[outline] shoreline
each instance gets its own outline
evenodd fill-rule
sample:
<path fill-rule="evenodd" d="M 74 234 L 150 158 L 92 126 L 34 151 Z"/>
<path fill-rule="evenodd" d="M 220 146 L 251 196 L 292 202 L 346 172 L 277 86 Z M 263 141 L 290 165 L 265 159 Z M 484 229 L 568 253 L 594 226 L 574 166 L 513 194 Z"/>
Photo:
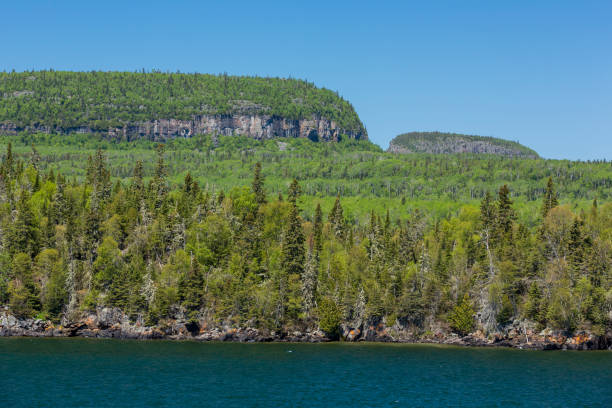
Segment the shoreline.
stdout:
<path fill-rule="evenodd" d="M 612 350 L 612 332 L 599 336 L 586 332 L 581 332 L 571 336 L 560 333 L 540 334 L 528 333 L 527 340 L 525 335 L 511 330 L 486 337 L 479 331 L 463 336 L 452 333 L 437 332 L 428 336 L 416 335 L 409 331 L 381 326 L 371 326 L 363 331 L 345 326 L 341 327 L 341 338 L 336 340 L 331 339 L 319 330 L 303 330 L 275 331 L 246 327 L 216 326 L 209 327 L 203 322 L 200 327 L 177 319 L 170 324 L 161 326 L 145 326 L 138 321 L 134 323 L 111 309 L 100 309 L 85 319 L 60 325 L 47 320 L 33 319 L 19 319 L 5 312 L 0 314 L 0 337 L 47 338 L 67 338 L 74 337 L 96 339 L 148 340 L 253 343 L 375 343 L 437 345 L 490 348 L 506 348 L 530 350 Z"/>

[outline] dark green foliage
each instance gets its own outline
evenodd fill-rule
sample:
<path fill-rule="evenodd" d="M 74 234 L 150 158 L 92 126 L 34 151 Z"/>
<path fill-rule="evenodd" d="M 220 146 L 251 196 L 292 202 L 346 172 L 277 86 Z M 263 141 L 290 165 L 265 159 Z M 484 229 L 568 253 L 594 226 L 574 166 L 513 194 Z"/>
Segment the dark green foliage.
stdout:
<path fill-rule="evenodd" d="M 179 297 L 182 305 L 185 309 L 188 317 L 191 321 L 196 321 L 198 312 L 203 305 L 204 279 L 199 263 L 191 261 L 191 266 L 186 274 L 182 276 L 179 282 L 178 289 Z"/>
<path fill-rule="evenodd" d="M 261 172 L 261 163 L 257 162 L 255 165 L 253 182 L 252 183 L 252 190 L 255 195 L 256 202 L 260 205 L 266 203 L 266 196 L 264 188 L 264 178 Z"/>
<path fill-rule="evenodd" d="M 282 263 L 283 267 L 288 274 L 296 274 L 301 276 L 304 269 L 305 257 L 304 236 L 302 228 L 302 222 L 296 206 L 292 204 L 287 221 L 287 226 L 284 237 L 282 247 Z"/>
<path fill-rule="evenodd" d="M 333 299 L 326 297 L 321 300 L 317 310 L 319 317 L 319 328 L 328 336 L 332 339 L 337 339 L 340 334 L 340 325 L 342 317 L 342 310 Z"/>
<path fill-rule="evenodd" d="M 97 131 L 158 119 L 175 119 L 190 120 L 197 115 L 208 114 L 226 115 L 236 113 L 260 113 L 292 119 L 310 118 L 314 115 L 335 121 L 342 129 L 362 131 L 363 126 L 351 105 L 332 91 L 319 88 L 309 82 L 291 79 L 231 76 L 223 75 L 165 73 L 95 72 L 32 71 L 28 72 L 0 72 L 0 123 L 11 123 L 21 128 L 38 125 L 60 130 L 71 130 L 84 126 Z"/>
<path fill-rule="evenodd" d="M 555 207 L 559 204 L 558 201 L 557 194 L 556 194 L 552 177 L 549 177 L 544 195 L 543 200 L 541 211 L 542 213 L 542 217 L 546 217 L 551 209 Z"/>

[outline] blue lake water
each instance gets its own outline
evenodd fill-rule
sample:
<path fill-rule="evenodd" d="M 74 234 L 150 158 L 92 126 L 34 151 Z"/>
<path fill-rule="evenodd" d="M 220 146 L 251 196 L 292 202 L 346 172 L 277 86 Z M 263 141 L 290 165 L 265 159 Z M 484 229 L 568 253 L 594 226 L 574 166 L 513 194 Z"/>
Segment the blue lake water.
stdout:
<path fill-rule="evenodd" d="M 612 352 L 552 352 L 446 347 L 418 345 L 355 344 L 248 344 L 70 339 L 42 339 L 0 338 L 0 407 L 186 407 L 199 406 L 242 407 L 314 407 L 345 406 L 350 407 L 463 406 L 513 407 L 524 406 L 565 407 L 612 407 Z"/>

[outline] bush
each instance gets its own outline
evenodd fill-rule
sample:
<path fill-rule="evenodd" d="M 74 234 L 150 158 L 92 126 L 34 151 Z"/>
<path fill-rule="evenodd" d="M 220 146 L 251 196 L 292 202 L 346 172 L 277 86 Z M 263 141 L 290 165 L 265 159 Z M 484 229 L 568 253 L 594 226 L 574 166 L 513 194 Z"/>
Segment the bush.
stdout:
<path fill-rule="evenodd" d="M 335 340 L 339 338 L 340 334 L 340 325 L 342 314 L 340 307 L 331 299 L 327 298 L 323 298 L 318 307 L 319 327 L 330 339 Z"/>
<path fill-rule="evenodd" d="M 453 330 L 461 335 L 465 335 L 471 332 L 474 328 L 474 311 L 470 303 L 467 293 L 463 298 L 461 302 L 455 307 L 449 316 L 448 320 Z"/>

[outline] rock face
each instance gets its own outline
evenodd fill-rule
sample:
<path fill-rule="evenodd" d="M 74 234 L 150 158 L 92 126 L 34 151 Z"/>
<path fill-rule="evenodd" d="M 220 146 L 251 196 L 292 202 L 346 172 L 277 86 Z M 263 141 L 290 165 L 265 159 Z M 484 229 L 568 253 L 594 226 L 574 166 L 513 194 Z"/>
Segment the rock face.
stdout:
<path fill-rule="evenodd" d="M 535 158 L 539 157 L 536 152 L 518 143 L 490 137 L 486 137 L 436 132 L 414 132 L 400 135 L 393 139 L 389 144 L 388 152 L 404 154 L 415 153 L 446 154 L 462 153 L 485 154 L 491 154 L 509 157 L 514 157 Z"/>
<path fill-rule="evenodd" d="M 360 140 L 367 140 L 366 129 L 356 130 L 341 129 L 335 122 L 322 118 L 313 117 L 309 119 L 290 120 L 282 117 L 259 114 L 246 115 L 241 113 L 234 115 L 202 115 L 189 120 L 165 119 L 135 123 L 121 127 L 102 130 L 83 127 L 65 129 L 40 126 L 30 126 L 21 128 L 9 123 L 0 123 L 0 133 L 13 134 L 22 131 L 50 133 L 89 133 L 100 134 L 110 139 L 119 140 L 133 140 L 142 138 L 159 141 L 181 137 L 191 137 L 197 134 L 210 134 L 232 136 L 242 135 L 260 140 L 282 137 L 289 138 L 308 138 L 314 141 L 338 141 L 343 136 Z"/>
<path fill-rule="evenodd" d="M 205 319 L 195 322 L 187 322 L 179 311 L 175 317 L 155 326 L 147 326 L 141 316 L 133 320 L 116 308 L 99 308 L 94 311 L 86 313 L 74 321 L 63 321 L 61 325 L 38 319 L 19 319 L 10 314 L 8 310 L 0 311 L 0 337 L 20 336 L 35 337 L 73 337 L 139 339 L 154 339 L 245 342 L 308 342 L 313 343 L 330 341 L 323 332 L 316 329 L 289 329 L 274 331 L 249 327 L 236 327 L 230 323 L 224 324 L 212 324 Z M 516 321 L 502 332 L 484 335 L 480 330 L 462 337 L 442 327 L 433 331 L 424 333 L 412 327 L 395 324 L 388 326 L 380 319 L 362 322 L 356 327 L 342 325 L 340 329 L 342 340 L 353 342 L 369 341 L 374 342 L 423 343 L 486 347 L 508 347 L 524 349 L 551 350 L 612 350 L 612 331 L 600 336 L 584 331 L 570 335 L 562 332 L 544 331 L 538 332 L 524 322 Z"/>

